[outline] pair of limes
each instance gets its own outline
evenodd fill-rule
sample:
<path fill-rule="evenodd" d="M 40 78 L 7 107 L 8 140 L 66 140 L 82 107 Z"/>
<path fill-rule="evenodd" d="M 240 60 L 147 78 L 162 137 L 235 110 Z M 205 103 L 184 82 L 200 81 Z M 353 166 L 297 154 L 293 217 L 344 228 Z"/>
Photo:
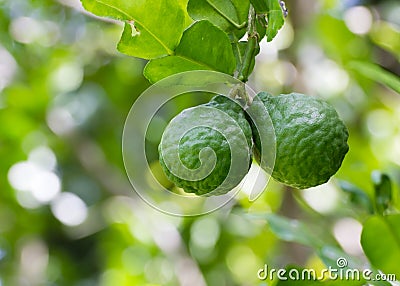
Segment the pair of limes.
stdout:
<path fill-rule="evenodd" d="M 349 148 L 347 144 L 348 132 L 346 127 L 333 107 L 323 100 L 311 96 L 295 93 L 273 96 L 263 91 L 257 95 L 264 105 L 271 119 L 275 134 L 275 138 L 261 138 L 257 128 L 263 128 L 262 124 L 255 125 L 238 103 L 227 97 L 220 95 L 216 96 L 204 107 L 215 108 L 227 114 L 234 121 L 227 121 L 225 130 L 221 134 L 221 128 L 213 128 L 213 124 L 196 126 L 196 122 L 201 122 L 201 116 L 212 116 L 204 112 L 199 115 L 194 113 L 189 109 L 183 111 L 170 121 L 175 123 L 191 121 L 194 127 L 178 139 L 179 146 L 168 146 L 164 139 L 164 132 L 159 148 L 161 166 L 168 178 L 177 186 L 182 188 L 187 192 L 199 195 L 213 195 L 224 194 L 239 184 L 246 174 L 250 166 L 252 155 L 265 171 L 271 172 L 268 162 L 269 158 L 264 158 L 261 162 L 262 146 L 261 141 L 275 140 L 276 154 L 274 167 L 271 174 L 274 179 L 287 185 L 297 188 L 304 189 L 324 183 L 338 170 Z M 185 168 L 194 170 L 201 167 L 207 167 L 208 162 L 207 158 L 202 160 L 200 154 L 202 149 L 213 149 L 211 169 L 202 179 L 197 176 L 180 176 L 179 171 L 171 171 L 171 166 L 183 164 Z M 237 153 L 247 152 L 249 160 L 238 163 L 247 165 L 236 172 L 232 171 L 235 167 L 231 165 Z M 174 162 L 165 162 L 166 155 L 169 150 L 179 150 Z M 245 144 L 232 146 L 232 139 L 245 139 Z M 169 135 L 180 134 L 182 130 L 175 130 L 169 127 Z"/>

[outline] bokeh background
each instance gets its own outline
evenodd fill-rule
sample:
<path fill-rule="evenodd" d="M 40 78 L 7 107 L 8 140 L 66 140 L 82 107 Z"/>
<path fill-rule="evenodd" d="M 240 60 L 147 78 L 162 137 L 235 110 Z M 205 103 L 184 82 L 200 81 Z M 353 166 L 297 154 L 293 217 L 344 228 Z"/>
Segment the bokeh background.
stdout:
<path fill-rule="evenodd" d="M 130 186 L 123 166 L 121 143 L 124 121 L 135 99 L 150 85 L 141 73 L 146 61 L 121 55 L 115 49 L 122 30 L 121 23 L 95 17 L 85 12 L 77 0 L 0 0 L 0 285 L 232 285 L 271 285 L 257 278 L 257 271 L 266 264 L 275 267 L 283 267 L 290 264 L 317 269 L 324 268 L 323 260 L 310 245 L 296 244 L 296 239 L 285 236 L 285 230 L 272 229 L 265 219 L 251 219 L 247 213 L 276 213 L 285 218 L 297 219 L 321 235 L 324 245 L 332 244 L 365 265 L 369 265 L 360 246 L 361 224 L 369 212 L 364 205 L 356 204 L 341 186 L 350 185 L 373 198 L 371 175 L 374 171 L 384 172 L 391 178 L 396 198 L 400 179 L 400 95 L 390 88 L 396 85 L 381 69 L 371 68 L 371 64 L 377 64 L 397 78 L 400 73 L 400 1 L 322 0 L 287 0 L 289 15 L 284 27 L 272 42 L 262 42 L 255 70 L 248 84 L 256 91 L 265 90 L 276 94 L 296 91 L 322 97 L 335 106 L 350 131 L 350 151 L 337 175 L 328 183 L 313 189 L 301 191 L 289 189 L 273 181 L 255 203 L 248 202 L 245 186 L 235 202 L 223 210 L 204 216 L 192 218 L 173 217 L 159 213 L 141 201 Z M 206 99 L 188 96 L 176 101 L 164 116 L 156 117 L 147 135 L 148 157 L 155 176 L 162 177 L 158 162 L 156 149 L 167 120 L 184 108 L 201 103 Z"/>

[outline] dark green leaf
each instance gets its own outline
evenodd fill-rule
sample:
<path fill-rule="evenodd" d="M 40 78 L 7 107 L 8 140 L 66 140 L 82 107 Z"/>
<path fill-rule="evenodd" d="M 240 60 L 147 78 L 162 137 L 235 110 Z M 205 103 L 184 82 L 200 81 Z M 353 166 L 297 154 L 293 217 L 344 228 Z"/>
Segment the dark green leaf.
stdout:
<path fill-rule="evenodd" d="M 266 35 L 267 23 L 265 16 L 266 15 L 257 15 L 256 18 L 256 29 L 259 37 L 259 41 L 261 41 L 265 36 Z"/>
<path fill-rule="evenodd" d="M 144 73 L 147 78 L 153 83 L 172 74 L 192 70 L 212 70 L 221 72 L 232 75 L 235 69 L 236 62 L 228 36 L 221 30 L 208 21 L 204 20 L 195 23 L 185 31 L 179 44 L 175 51 L 175 55 L 152 60 L 146 65 Z"/>
<path fill-rule="evenodd" d="M 375 204 L 377 211 L 379 214 L 383 214 L 389 207 L 392 200 L 392 188 L 391 181 L 388 175 L 382 173 L 378 171 L 374 171 L 371 176 L 374 185 L 375 195 Z"/>
<path fill-rule="evenodd" d="M 369 213 L 372 214 L 374 211 L 373 205 L 371 200 L 367 194 L 362 190 L 353 184 L 349 182 L 340 180 L 339 183 L 340 188 L 345 192 L 349 194 L 351 202 L 362 207 L 364 209 Z"/>
<path fill-rule="evenodd" d="M 376 216 L 370 217 L 364 224 L 361 239 L 361 244 L 366 255 L 373 266 L 387 274 L 394 274 L 398 277 L 400 277 L 400 269 L 398 264 L 400 260 L 400 214 L 395 215 L 381 216 Z"/>
<path fill-rule="evenodd" d="M 186 24 L 185 10 L 179 1 L 159 0 L 133 1 L 113 0 L 81 0 L 85 9 L 99 16 L 114 18 L 125 22 L 124 32 L 118 45 L 118 50 L 121 52 L 131 56 L 150 59 L 172 54 L 179 42 Z"/>
<path fill-rule="evenodd" d="M 257 14 L 266 14 L 268 11 L 268 7 L 267 0 L 250 0 L 250 1 L 254 8 Z"/>
<path fill-rule="evenodd" d="M 400 93 L 400 78 L 394 74 L 384 69 L 378 65 L 372 63 L 366 62 L 357 61 L 353 61 L 349 63 L 349 68 L 353 69 L 365 77 L 378 82 L 394 90 L 395 92 Z"/>
<path fill-rule="evenodd" d="M 236 29 L 242 29 L 246 26 L 248 15 L 249 7 L 250 3 L 249 0 L 233 0 L 229 1 L 219 0 L 189 0 L 187 9 L 189 14 L 193 19 L 198 20 L 208 20 L 220 28 L 225 31 L 231 31 Z"/>
<path fill-rule="evenodd" d="M 281 6 L 280 5 L 279 0 L 267 0 L 268 8 L 267 18 L 268 20 L 268 25 L 266 34 L 267 36 L 267 41 L 271 41 L 277 34 L 278 32 L 282 27 L 284 23 L 284 17 Z"/>

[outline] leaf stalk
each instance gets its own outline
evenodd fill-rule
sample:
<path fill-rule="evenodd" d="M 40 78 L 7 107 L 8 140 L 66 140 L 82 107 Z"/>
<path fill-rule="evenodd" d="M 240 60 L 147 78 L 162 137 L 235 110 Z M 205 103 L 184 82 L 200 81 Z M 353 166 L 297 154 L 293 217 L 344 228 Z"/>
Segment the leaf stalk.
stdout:
<path fill-rule="evenodd" d="M 259 44 L 259 35 L 256 28 L 256 13 L 254 8 L 251 4 L 250 6 L 248 19 L 248 23 L 247 36 L 248 34 L 247 44 L 242 64 L 239 69 L 238 74 L 238 79 L 243 82 L 247 82 L 251 71 L 251 64 L 258 52 Z"/>

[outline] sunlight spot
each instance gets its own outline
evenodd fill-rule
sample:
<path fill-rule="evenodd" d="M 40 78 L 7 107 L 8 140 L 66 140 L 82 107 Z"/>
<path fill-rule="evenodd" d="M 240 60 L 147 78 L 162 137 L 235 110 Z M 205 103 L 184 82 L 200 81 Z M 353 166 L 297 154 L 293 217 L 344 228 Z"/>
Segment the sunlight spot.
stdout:
<path fill-rule="evenodd" d="M 334 62 L 327 59 L 317 61 L 313 62 L 306 65 L 303 75 L 303 79 L 309 89 L 316 91 L 320 95 L 324 97 L 328 97 L 344 92 L 348 85 L 350 80 L 347 72 L 340 67 Z"/>
<path fill-rule="evenodd" d="M 48 112 L 47 117 L 47 123 L 49 127 L 55 134 L 60 135 L 65 135 L 73 131 L 76 126 L 76 123 L 69 111 L 64 108 L 53 108 Z"/>
<path fill-rule="evenodd" d="M 297 71 L 295 66 L 291 63 L 286 61 L 280 61 L 279 63 L 273 71 L 274 77 L 279 84 L 282 85 L 286 85 L 288 86 L 294 83 L 295 80 L 297 75 Z"/>
<path fill-rule="evenodd" d="M 172 253 L 179 250 L 180 245 L 181 241 L 180 235 L 176 228 L 175 228 L 173 224 L 167 221 L 163 221 L 163 223 L 159 224 L 155 227 L 153 227 L 153 237 L 154 241 L 160 249 L 167 253 Z"/>
<path fill-rule="evenodd" d="M 18 191 L 23 192 L 30 192 L 31 194 L 27 195 L 17 193 L 17 197 L 21 198 L 22 205 L 26 205 L 30 208 L 37 206 L 38 204 L 49 202 L 56 197 L 61 190 L 61 181 L 57 175 L 41 167 L 33 162 L 28 161 L 24 162 L 20 162 L 15 164 L 9 169 L 8 178 L 11 186 Z"/>
<path fill-rule="evenodd" d="M 293 42 L 294 38 L 294 31 L 292 26 L 289 22 L 285 21 L 284 25 L 278 33 L 276 37 L 272 40 L 276 42 L 277 49 L 279 50 L 283 50 L 289 48 Z"/>
<path fill-rule="evenodd" d="M 373 17 L 371 11 L 367 8 L 363 6 L 356 6 L 347 10 L 344 15 L 344 20 L 349 30 L 355 34 L 363 35 L 369 32 L 372 26 L 373 21 Z"/>
<path fill-rule="evenodd" d="M 78 89 L 81 84 L 83 80 L 83 70 L 81 66 L 77 63 L 65 63 L 56 69 L 51 76 L 50 81 L 52 87 L 60 93 L 64 93 L 72 91 Z"/>
<path fill-rule="evenodd" d="M 33 195 L 39 202 L 44 203 L 50 202 L 52 200 L 61 192 L 61 184 L 60 180 L 57 175 L 51 172 L 47 171 L 41 171 L 41 173 L 37 176 L 33 180 L 30 188 Z"/>
<path fill-rule="evenodd" d="M 336 239 L 346 252 L 352 255 L 361 255 L 363 252 L 360 242 L 362 229 L 362 225 L 357 221 L 351 218 L 345 218 L 341 219 L 335 223 L 333 232 Z"/>
<path fill-rule="evenodd" d="M 41 284 L 45 277 L 49 259 L 48 246 L 40 239 L 31 239 L 22 246 L 20 257 L 20 278 L 31 282 L 27 284 L 36 285 Z"/>
<path fill-rule="evenodd" d="M 17 191 L 15 195 L 18 202 L 23 208 L 30 209 L 34 209 L 38 208 L 43 205 L 39 202 L 37 200 L 33 195 L 31 192 L 19 191 Z"/>
<path fill-rule="evenodd" d="M 65 225 L 70 226 L 76 226 L 84 222 L 87 216 L 87 212 L 88 212 L 86 204 L 76 195 L 72 193 L 67 192 L 63 192 L 56 198 L 52 201 L 51 205 L 51 209 L 54 215 L 59 221 Z"/>
<path fill-rule="evenodd" d="M 294 33 L 292 25 L 288 22 L 285 23 L 276 36 L 273 40 L 269 42 L 265 39 L 260 42 L 260 53 L 256 60 L 263 62 L 268 61 L 268 62 L 277 60 L 279 51 L 289 48 L 293 42 L 294 38 Z"/>
<path fill-rule="evenodd" d="M 220 227 L 218 223 L 214 218 L 210 217 L 204 217 L 206 218 L 199 219 L 195 221 L 191 228 L 191 234 L 190 238 L 193 243 L 197 246 L 203 248 L 213 248 L 217 242 L 219 238 L 220 232 Z"/>
<path fill-rule="evenodd" d="M 169 281 L 173 279 L 174 273 L 174 265 L 170 263 L 171 262 L 166 259 L 161 257 L 155 257 L 147 262 L 144 268 L 144 273 L 147 280 L 148 281 L 154 284 L 163 285 L 171 285 Z"/>
<path fill-rule="evenodd" d="M 10 25 L 10 33 L 12 37 L 13 37 L 15 41 L 25 44 L 29 44 L 33 42 L 43 33 L 43 29 L 38 21 L 32 18 L 28 17 L 20 17 L 13 20 Z"/>
<path fill-rule="evenodd" d="M 103 89 L 99 86 L 94 84 L 84 84 L 77 92 L 63 93 L 57 95 L 54 99 L 52 108 L 60 108 L 65 110 L 69 113 L 73 120 L 76 125 L 84 124 L 93 114 L 95 114 L 101 103 L 102 98 L 105 97 L 105 93 Z"/>
<path fill-rule="evenodd" d="M 13 79 L 18 67 L 16 62 L 12 55 L 5 49 L 0 45 L 0 92 L 8 85 L 11 83 L 12 79 Z"/>
<path fill-rule="evenodd" d="M 54 170 L 56 166 L 57 161 L 54 153 L 51 149 L 46 146 L 40 146 L 31 151 L 28 156 L 28 161 L 29 161 L 47 170 Z"/>
<path fill-rule="evenodd" d="M 339 200 L 340 196 L 337 190 L 334 185 L 329 182 L 318 186 L 303 190 L 301 193 L 304 199 L 309 205 L 312 208 L 318 212 L 323 213 L 328 213 L 333 211 L 336 207 Z"/>
<path fill-rule="evenodd" d="M 20 43 L 25 44 L 30 44 L 35 43 L 40 45 L 44 47 L 48 47 L 52 46 L 59 40 L 60 36 L 60 28 L 56 22 L 48 21 L 41 21 L 37 19 L 30 17 L 19 17 L 14 19 L 13 19 L 10 25 L 9 31 L 14 40 Z"/>
<path fill-rule="evenodd" d="M 32 183 L 36 176 L 40 175 L 40 168 L 31 162 L 18 162 L 11 167 L 8 172 L 8 180 L 11 186 L 15 189 L 21 191 L 30 191 Z"/>
<path fill-rule="evenodd" d="M 250 247 L 243 245 L 235 245 L 237 246 L 231 247 L 226 257 L 226 263 L 229 269 L 233 275 L 238 278 L 242 282 L 247 281 L 251 281 L 255 278 L 253 274 L 255 269 L 258 269 L 260 265 L 262 265 L 258 258 Z M 248 283 L 239 283 L 242 285 Z M 252 286 L 252 283 L 248 284 Z"/>
<path fill-rule="evenodd" d="M 249 194 L 260 194 L 265 189 L 268 182 L 268 178 L 266 174 L 261 168 L 259 165 L 253 163 L 247 174 L 243 180 L 243 183 L 241 188 L 242 192 L 243 192 L 249 196 L 251 195 Z"/>
<path fill-rule="evenodd" d="M 394 133 L 394 131 L 396 127 L 394 125 L 394 121 L 391 115 L 388 111 L 381 109 L 376 109 L 378 110 L 371 111 L 368 115 L 366 124 L 367 124 L 368 131 L 369 131 L 372 136 L 380 138 L 384 138 L 389 136 Z"/>
<path fill-rule="evenodd" d="M 392 161 L 398 165 L 400 166 L 400 134 L 393 138 L 392 150 L 390 158 L 391 162 Z"/>

